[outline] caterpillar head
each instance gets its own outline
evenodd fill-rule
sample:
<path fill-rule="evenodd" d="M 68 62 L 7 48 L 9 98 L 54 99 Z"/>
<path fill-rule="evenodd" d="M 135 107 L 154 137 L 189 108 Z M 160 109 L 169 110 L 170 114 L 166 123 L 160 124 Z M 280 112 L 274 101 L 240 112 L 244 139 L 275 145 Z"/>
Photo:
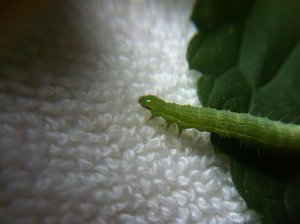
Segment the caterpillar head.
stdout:
<path fill-rule="evenodd" d="M 153 112 L 155 112 L 155 109 L 159 108 L 159 106 L 160 106 L 165 102 L 163 101 L 157 97 L 152 95 L 147 95 L 145 96 L 141 96 L 139 99 L 139 103 L 144 107 L 148 109 Z"/>

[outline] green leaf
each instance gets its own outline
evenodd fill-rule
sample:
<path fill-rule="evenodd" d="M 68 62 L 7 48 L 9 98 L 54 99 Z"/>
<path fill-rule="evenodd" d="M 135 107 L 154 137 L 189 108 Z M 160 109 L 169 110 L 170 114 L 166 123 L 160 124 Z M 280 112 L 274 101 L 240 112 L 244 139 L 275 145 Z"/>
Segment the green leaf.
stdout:
<path fill-rule="evenodd" d="M 274 120 L 300 124 L 300 0 L 249 0 L 245 1 L 231 0 L 197 0 L 192 15 L 192 20 L 198 28 L 198 32 L 190 42 L 187 53 L 187 58 L 190 68 L 204 73 L 198 83 L 198 95 L 203 106 L 212 107 L 219 109 L 228 109 L 238 112 L 248 112 L 255 115 L 268 117 Z M 278 155 L 257 146 L 243 144 L 231 139 L 221 138 L 215 134 L 211 134 L 211 139 L 216 151 L 225 153 L 231 157 L 231 173 L 233 181 L 237 189 L 249 207 L 261 214 L 262 223 L 300 223 L 300 162 L 299 155 Z"/>

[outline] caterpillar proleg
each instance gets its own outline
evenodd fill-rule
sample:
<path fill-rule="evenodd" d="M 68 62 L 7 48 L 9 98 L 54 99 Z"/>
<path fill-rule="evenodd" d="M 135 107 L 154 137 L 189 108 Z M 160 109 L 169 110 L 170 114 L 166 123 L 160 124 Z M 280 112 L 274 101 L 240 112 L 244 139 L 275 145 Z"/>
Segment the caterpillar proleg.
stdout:
<path fill-rule="evenodd" d="M 156 117 L 160 116 L 164 118 L 167 123 L 177 123 L 179 130 L 183 129 L 194 128 L 201 131 L 213 132 L 225 137 L 235 138 L 243 142 L 255 143 L 270 148 L 300 149 L 300 125 L 290 124 L 286 124 L 279 121 L 273 121 L 269 119 L 255 116 L 245 113 L 237 113 L 226 110 L 219 110 L 212 108 L 207 108 L 195 107 L 188 105 L 181 105 L 166 102 L 153 95 L 141 96 L 139 102 L 142 106 L 150 110 L 152 116 Z"/>

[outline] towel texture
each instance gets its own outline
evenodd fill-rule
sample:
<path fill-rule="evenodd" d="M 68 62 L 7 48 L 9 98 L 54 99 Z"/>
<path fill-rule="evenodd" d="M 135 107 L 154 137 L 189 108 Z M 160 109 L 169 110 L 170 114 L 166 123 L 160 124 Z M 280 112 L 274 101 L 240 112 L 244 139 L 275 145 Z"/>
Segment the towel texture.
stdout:
<path fill-rule="evenodd" d="M 1 32 L 0 71 L 1 75 L 0 90 L 0 152 L 1 172 L 0 223 L 150 223 L 256 223 L 258 219 L 256 214 L 248 209 L 233 186 L 228 170 L 227 159 L 215 156 L 209 144 L 209 134 L 186 129 L 178 138 L 176 127 L 172 126 L 166 131 L 164 121 L 158 118 L 147 122 L 150 113 L 138 105 L 137 100 L 142 95 L 151 93 L 176 103 L 199 105 L 196 92 L 196 81 L 199 75 L 188 70 L 185 54 L 188 42 L 195 31 L 189 17 L 193 1 L 90 1 L 44 1 L 24 10 L 32 10 L 23 14 L 21 25 L 17 23 Z"/>

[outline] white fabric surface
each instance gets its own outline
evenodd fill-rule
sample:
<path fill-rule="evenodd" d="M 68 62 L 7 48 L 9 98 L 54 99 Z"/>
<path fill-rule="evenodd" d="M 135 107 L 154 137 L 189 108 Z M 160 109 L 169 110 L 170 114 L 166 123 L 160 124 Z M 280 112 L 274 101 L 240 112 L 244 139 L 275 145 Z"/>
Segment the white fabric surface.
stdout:
<path fill-rule="evenodd" d="M 209 134 L 186 129 L 178 139 L 176 127 L 172 126 L 166 131 L 163 119 L 147 120 L 151 115 L 137 103 L 139 96 L 150 93 L 176 103 L 199 105 L 196 93 L 196 81 L 199 75 L 189 71 L 185 56 L 188 42 L 195 30 L 189 19 L 193 1 L 150 1 L 137 0 L 133 1 L 63 1 L 58 4 L 48 4 L 29 21 L 22 34 L 2 33 L 2 43 L 0 56 L 1 70 L 0 96 L 1 104 L 0 123 L 1 194 L 0 223 L 258 223 L 256 213 L 249 211 L 233 186 L 228 169 L 228 160 L 215 156 L 209 144 Z"/>

